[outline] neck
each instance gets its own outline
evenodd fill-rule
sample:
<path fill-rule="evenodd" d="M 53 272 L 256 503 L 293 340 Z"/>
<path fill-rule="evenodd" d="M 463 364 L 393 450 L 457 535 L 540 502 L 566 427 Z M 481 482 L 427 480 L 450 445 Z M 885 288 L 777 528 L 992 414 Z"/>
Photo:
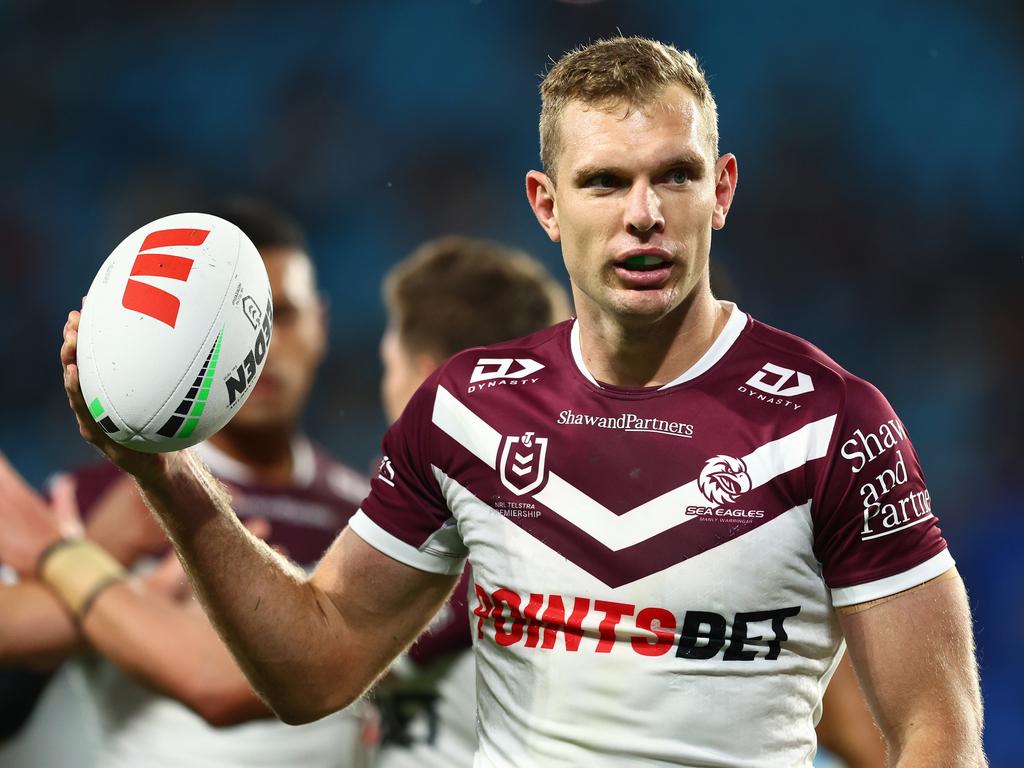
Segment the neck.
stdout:
<path fill-rule="evenodd" d="M 229 426 L 208 439 L 211 444 L 228 456 L 244 465 L 258 475 L 261 482 L 270 485 L 286 485 L 292 481 L 294 469 L 292 442 L 294 432 L 290 429 L 248 429 Z"/>
<path fill-rule="evenodd" d="M 578 304 L 578 320 L 580 327 L 580 342 L 584 363 L 596 380 L 616 386 L 645 387 L 661 386 L 674 380 L 695 364 L 707 351 L 724 328 L 729 318 L 729 311 L 715 300 L 708 290 L 696 292 L 668 315 L 653 322 L 631 323 L 601 312 L 585 302 Z"/>

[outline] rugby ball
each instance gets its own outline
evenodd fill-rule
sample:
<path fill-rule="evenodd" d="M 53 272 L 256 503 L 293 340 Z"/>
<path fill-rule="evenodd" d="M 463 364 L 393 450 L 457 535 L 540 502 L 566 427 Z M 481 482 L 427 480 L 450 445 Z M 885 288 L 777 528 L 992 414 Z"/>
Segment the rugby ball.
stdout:
<path fill-rule="evenodd" d="M 262 370 L 270 344 L 273 318 L 270 282 L 259 251 L 235 224 L 205 213 L 182 213 L 161 218 L 142 227 L 123 240 L 103 263 L 86 296 L 80 323 L 77 356 L 82 391 L 93 418 L 114 441 L 141 452 L 174 451 L 203 441 L 226 424 L 246 400 Z"/>

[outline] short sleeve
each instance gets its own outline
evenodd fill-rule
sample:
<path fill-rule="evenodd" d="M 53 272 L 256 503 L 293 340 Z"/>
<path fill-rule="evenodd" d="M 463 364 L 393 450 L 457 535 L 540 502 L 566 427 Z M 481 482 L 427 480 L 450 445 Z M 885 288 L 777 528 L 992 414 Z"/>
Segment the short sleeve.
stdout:
<path fill-rule="evenodd" d="M 867 382 L 851 378 L 847 383 L 844 402 L 814 500 L 815 552 L 822 565 L 824 579 L 832 592 L 833 604 L 839 607 L 881 598 L 919 585 L 945 572 L 954 564 L 937 523 L 917 455 L 905 427 L 881 393 Z"/>
<path fill-rule="evenodd" d="M 462 572 L 467 553 L 435 473 L 432 414 L 436 388 L 436 376 L 427 380 L 410 401 L 402 415 L 385 435 L 378 472 L 371 482 L 370 494 L 363 502 L 360 509 L 349 521 L 349 527 L 368 543 L 394 559 L 416 568 L 435 573 L 454 575 Z"/>

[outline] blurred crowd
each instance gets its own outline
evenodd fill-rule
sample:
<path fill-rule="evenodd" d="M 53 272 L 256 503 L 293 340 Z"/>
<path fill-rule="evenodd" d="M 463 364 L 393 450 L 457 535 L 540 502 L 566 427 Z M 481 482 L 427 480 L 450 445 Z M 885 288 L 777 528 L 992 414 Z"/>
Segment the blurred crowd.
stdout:
<path fill-rule="evenodd" d="M 831 9 L 813 3 L 759 4 L 509 1 L 356 3 L 188 2 L 141 4 L 110 0 L 97 4 L 13 1 L 0 10 L 0 77 L 5 95 L 0 132 L 0 243 L 0 332 L 7 368 L 0 380 L 0 447 L 33 483 L 89 456 L 63 400 L 56 357 L 61 324 L 114 244 L 146 221 L 240 192 L 268 198 L 294 213 L 307 228 L 330 307 L 331 351 L 312 399 L 310 434 L 355 467 L 369 467 L 385 425 L 378 394 L 378 342 L 385 319 L 378 288 L 382 275 L 420 241 L 452 231 L 504 240 L 531 252 L 561 276 L 558 253 L 536 226 L 523 198 L 523 174 L 537 163 L 538 77 L 550 58 L 579 43 L 621 31 L 666 39 L 701 56 L 719 103 L 722 150 L 739 155 L 738 201 L 711 254 L 730 276 L 739 305 L 759 319 L 807 338 L 886 393 L 914 437 L 938 513 L 975 605 L 992 765 L 1014 764 L 1014 727 L 1024 716 L 1016 651 L 1024 637 L 1021 580 L 1011 568 L 1021 549 L 1009 526 L 1024 508 L 1024 406 L 1017 392 L 1024 377 L 1024 324 L 1022 316 L 1024 177 L 1024 9 L 1016 3 L 867 3 Z"/>

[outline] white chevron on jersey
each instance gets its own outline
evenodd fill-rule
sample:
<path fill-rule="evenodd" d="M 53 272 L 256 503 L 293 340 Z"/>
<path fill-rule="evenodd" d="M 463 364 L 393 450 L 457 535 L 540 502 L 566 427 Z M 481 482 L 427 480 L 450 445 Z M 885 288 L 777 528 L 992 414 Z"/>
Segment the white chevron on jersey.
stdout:
<path fill-rule="evenodd" d="M 679 510 L 687 506 L 707 503 L 696 478 L 620 515 L 616 514 L 553 472 L 550 472 L 545 486 L 533 498 L 613 551 L 621 551 L 696 518 L 680 516 Z M 791 433 L 761 446 L 742 458 L 754 489 L 810 461 L 824 457 L 837 419 L 834 414 L 805 425 Z M 496 469 L 502 435 L 444 388 L 438 385 L 432 416 L 434 424 L 491 468 Z"/>
<path fill-rule="evenodd" d="M 491 468 L 495 470 L 502 435 L 491 427 L 471 410 L 459 401 L 442 386 L 437 386 L 432 416 L 433 423 L 466 449 L 475 455 Z"/>
<path fill-rule="evenodd" d="M 451 509 L 467 515 L 470 509 L 477 511 L 483 510 L 492 515 L 491 519 L 503 521 L 506 526 L 510 526 L 518 531 L 519 527 L 507 519 L 493 506 L 480 498 L 436 466 L 431 465 L 432 471 Z M 809 500 L 782 513 L 783 515 L 794 514 L 809 518 L 811 502 Z M 570 559 L 565 559 L 565 565 L 575 565 L 591 579 L 597 579 L 596 583 L 601 584 L 600 580 L 584 568 Z M 676 508 L 674 526 L 686 521 L 690 518 L 680 519 Z M 630 584 L 635 585 L 650 577 L 650 575 L 635 580 Z M 537 541 L 540 546 L 547 546 L 543 541 Z M 623 547 L 610 547 L 609 549 L 618 550 Z M 530 536 L 525 531 L 522 535 Z M 595 502 L 589 502 L 599 507 Z"/>

